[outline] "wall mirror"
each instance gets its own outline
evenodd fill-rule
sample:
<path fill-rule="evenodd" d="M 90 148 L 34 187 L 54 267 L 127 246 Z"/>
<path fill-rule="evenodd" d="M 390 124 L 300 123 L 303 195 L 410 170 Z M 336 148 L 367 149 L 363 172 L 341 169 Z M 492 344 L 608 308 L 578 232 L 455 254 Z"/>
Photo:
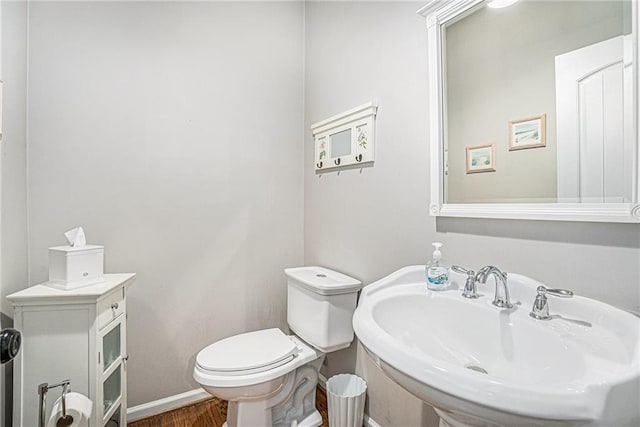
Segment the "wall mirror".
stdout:
<path fill-rule="evenodd" d="M 640 222 L 638 118 L 638 3 L 631 0 L 435 0 L 419 11 L 427 20 L 429 65 L 431 172 L 430 214 L 436 216 L 622 222 Z"/>

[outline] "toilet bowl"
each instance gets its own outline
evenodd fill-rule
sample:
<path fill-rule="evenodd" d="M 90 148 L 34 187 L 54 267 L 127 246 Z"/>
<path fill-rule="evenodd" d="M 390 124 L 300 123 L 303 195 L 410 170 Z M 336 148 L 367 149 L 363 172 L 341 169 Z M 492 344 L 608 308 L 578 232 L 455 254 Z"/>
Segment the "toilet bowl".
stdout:
<path fill-rule="evenodd" d="M 229 401 L 227 426 L 259 426 L 282 425 L 290 426 L 293 419 L 299 419 L 298 426 L 317 426 L 322 423 L 322 419 L 315 409 L 315 390 L 318 374 L 324 355 L 306 344 L 296 336 L 288 336 L 278 329 L 267 329 L 234 336 L 210 345 L 198 354 L 194 371 L 194 378 L 209 393 L 221 399 Z M 291 405 L 287 409 L 283 404 L 294 398 L 300 402 L 308 401 L 306 405 Z M 220 360 L 227 354 L 244 354 L 246 358 Z"/>
<path fill-rule="evenodd" d="M 297 335 L 288 335 L 276 328 L 255 331 L 229 337 L 209 345 L 198 353 L 193 374 L 195 380 L 210 394 L 229 402 L 226 427 L 263 426 L 285 426 L 316 427 L 322 425 L 322 419 L 315 406 L 315 395 L 319 371 L 326 353 L 349 346 L 353 338 L 352 317 L 361 283 L 355 279 L 321 267 L 303 267 L 285 270 L 288 280 L 288 298 L 287 303 L 289 328 Z"/>

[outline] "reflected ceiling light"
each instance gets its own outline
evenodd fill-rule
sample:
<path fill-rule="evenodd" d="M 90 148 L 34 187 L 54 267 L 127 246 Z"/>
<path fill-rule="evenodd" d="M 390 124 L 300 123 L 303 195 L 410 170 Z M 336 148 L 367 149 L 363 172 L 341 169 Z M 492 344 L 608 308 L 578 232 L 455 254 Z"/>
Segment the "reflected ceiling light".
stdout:
<path fill-rule="evenodd" d="M 519 0 L 493 0 L 488 2 L 487 6 L 491 8 L 502 8 L 507 7 L 517 2 Z"/>

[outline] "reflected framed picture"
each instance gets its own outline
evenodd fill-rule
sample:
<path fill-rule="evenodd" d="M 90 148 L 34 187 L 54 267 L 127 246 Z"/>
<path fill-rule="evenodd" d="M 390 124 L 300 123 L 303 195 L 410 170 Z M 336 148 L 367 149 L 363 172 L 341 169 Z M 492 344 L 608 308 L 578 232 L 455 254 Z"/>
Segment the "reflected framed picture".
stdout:
<path fill-rule="evenodd" d="M 509 131 L 510 135 L 509 142 L 509 151 L 532 148 L 545 147 L 546 145 L 546 114 L 540 114 L 542 115 L 532 116 L 515 120 L 509 121 Z"/>
<path fill-rule="evenodd" d="M 466 146 L 466 173 L 469 174 L 473 173 L 490 172 L 496 171 L 495 164 L 495 144 L 482 144 L 484 145 Z"/>

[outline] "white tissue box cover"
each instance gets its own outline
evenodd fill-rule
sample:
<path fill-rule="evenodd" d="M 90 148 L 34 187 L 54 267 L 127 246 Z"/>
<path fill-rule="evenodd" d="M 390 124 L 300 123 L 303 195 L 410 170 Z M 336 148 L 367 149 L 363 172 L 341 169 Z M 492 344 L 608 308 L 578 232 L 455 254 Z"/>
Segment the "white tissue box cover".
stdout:
<path fill-rule="evenodd" d="M 104 247 L 99 245 L 86 245 L 81 247 L 63 246 L 49 247 L 49 279 L 48 286 L 65 290 L 69 290 L 92 285 L 104 282 Z"/>

